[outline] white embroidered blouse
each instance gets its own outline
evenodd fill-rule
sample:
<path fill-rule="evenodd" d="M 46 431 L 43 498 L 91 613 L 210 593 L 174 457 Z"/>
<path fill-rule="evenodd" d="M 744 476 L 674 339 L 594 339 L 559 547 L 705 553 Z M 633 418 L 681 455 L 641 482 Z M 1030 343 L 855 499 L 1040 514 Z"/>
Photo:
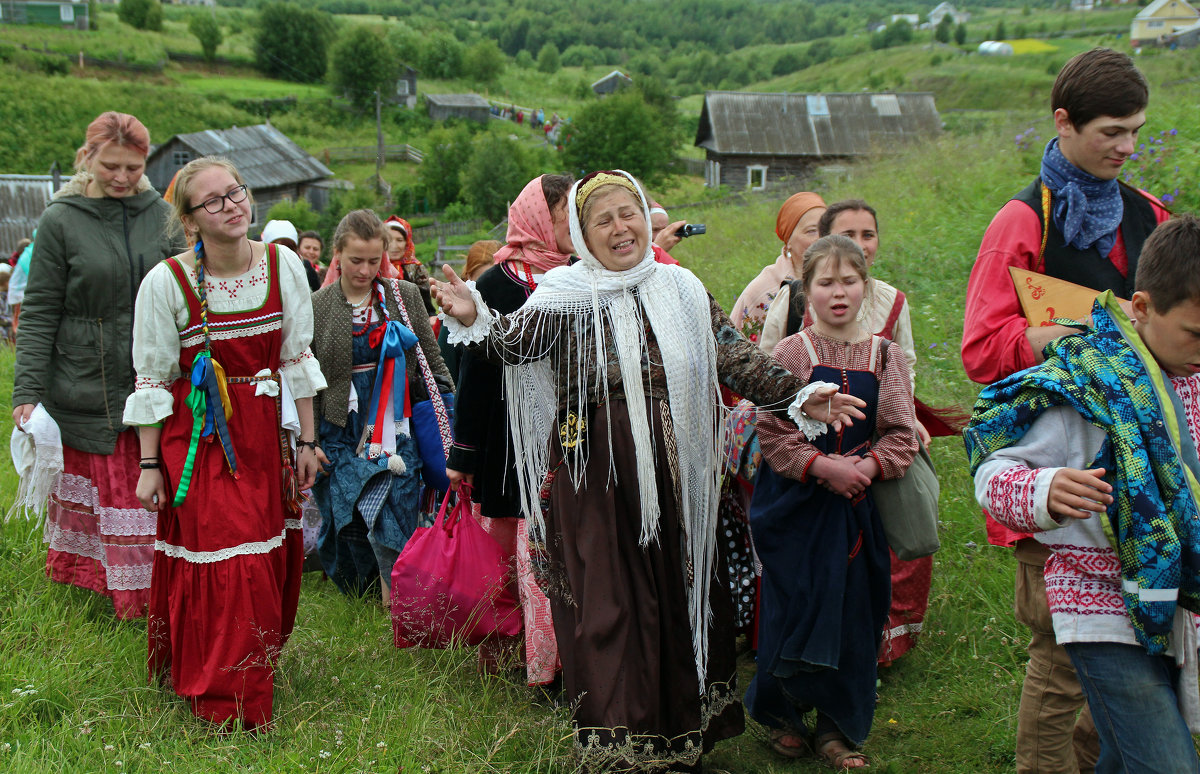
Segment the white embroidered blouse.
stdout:
<path fill-rule="evenodd" d="M 133 363 L 136 373 L 135 390 L 127 399 L 123 420 L 128 425 L 147 425 L 160 422 L 175 411 L 170 386 L 182 376 L 179 365 L 181 343 L 180 334 L 189 323 L 188 305 L 170 267 L 164 261 L 149 271 L 138 290 L 133 328 Z M 294 399 L 311 397 L 326 386 L 319 364 L 310 351 L 313 332 L 313 315 L 307 278 L 298 256 L 286 247 L 278 246 L 279 281 L 283 311 L 282 320 L 264 320 L 263 325 L 222 332 L 210 331 L 210 339 L 255 335 L 282 328 L 281 361 L 280 371 Z M 246 273 L 233 277 L 205 277 L 205 286 L 209 309 L 220 314 L 253 310 L 265 302 L 270 287 L 269 264 L 265 253 L 255 258 Z M 189 267 L 185 272 L 192 289 L 197 288 L 195 270 Z"/>

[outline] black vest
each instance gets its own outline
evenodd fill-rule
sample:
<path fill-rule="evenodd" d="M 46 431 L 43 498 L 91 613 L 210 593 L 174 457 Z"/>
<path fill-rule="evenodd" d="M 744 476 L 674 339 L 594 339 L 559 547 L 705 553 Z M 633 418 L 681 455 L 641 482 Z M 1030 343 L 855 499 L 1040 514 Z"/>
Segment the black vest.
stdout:
<path fill-rule="evenodd" d="M 1041 180 L 1040 176 L 1014 198 L 1030 207 L 1037 214 L 1046 237 L 1042 271 L 1047 275 L 1100 291 L 1111 290 L 1121 298 L 1130 298 L 1133 292 L 1137 263 L 1145 240 L 1157 225 L 1155 210 L 1147 198 L 1135 189 L 1121 183 L 1119 189 L 1123 202 L 1124 212 L 1120 227 L 1128 260 L 1128 275 L 1123 277 L 1107 257 L 1101 256 L 1096 246 L 1081 251 L 1064 243 L 1063 237 L 1051 218 L 1049 223 L 1044 222 L 1041 193 Z"/>

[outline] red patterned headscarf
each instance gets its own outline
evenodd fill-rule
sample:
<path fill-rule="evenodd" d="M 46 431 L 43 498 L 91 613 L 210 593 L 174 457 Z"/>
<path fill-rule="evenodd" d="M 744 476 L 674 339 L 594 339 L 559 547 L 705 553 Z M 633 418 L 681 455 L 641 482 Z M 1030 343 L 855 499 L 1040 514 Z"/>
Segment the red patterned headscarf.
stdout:
<path fill-rule="evenodd" d="M 399 263 L 403 265 L 408 265 L 418 263 L 415 257 L 415 247 L 412 228 L 408 222 L 396 215 L 392 215 L 384 221 L 385 228 L 394 229 L 398 227 L 403 231 L 406 240 L 406 244 L 404 253 L 401 257 Z M 386 254 L 384 260 L 390 260 Z"/>
<path fill-rule="evenodd" d="M 509 221 L 505 245 L 494 254 L 494 261 L 498 264 L 506 260 L 520 260 L 527 263 L 541 274 L 553 268 L 568 264 L 570 256 L 559 252 L 555 235 L 553 219 L 543 190 L 541 175 L 528 183 L 509 208 Z"/>

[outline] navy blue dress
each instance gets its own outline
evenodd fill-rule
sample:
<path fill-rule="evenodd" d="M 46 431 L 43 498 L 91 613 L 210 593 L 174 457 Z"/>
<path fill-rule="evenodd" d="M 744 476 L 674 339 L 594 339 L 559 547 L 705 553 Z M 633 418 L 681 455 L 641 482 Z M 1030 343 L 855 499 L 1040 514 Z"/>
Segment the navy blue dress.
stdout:
<path fill-rule="evenodd" d="M 765 464 L 761 465 L 749 512 L 750 528 L 763 568 L 756 674 L 744 699 L 751 716 L 768 727 L 805 730 L 804 714 L 814 709 L 831 720 L 852 744 L 860 745 L 869 734 L 876 702 L 876 657 L 890 603 L 890 566 L 888 546 L 870 488 L 854 501 L 827 490 L 812 479 L 805 483 L 782 476 Z M 843 384 L 843 390 L 867 401 L 866 418 L 838 433 L 828 432 L 811 443 L 825 454 L 862 454 L 869 448 L 878 400 L 878 383 L 874 373 L 816 365 L 809 380 Z"/>

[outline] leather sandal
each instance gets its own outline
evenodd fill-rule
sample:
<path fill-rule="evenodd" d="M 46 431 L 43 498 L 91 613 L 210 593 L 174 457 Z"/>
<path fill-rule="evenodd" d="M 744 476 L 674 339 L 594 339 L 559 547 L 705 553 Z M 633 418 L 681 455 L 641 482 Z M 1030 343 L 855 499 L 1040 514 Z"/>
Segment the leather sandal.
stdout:
<path fill-rule="evenodd" d="M 784 757 L 795 759 L 812 756 L 813 750 L 809 735 L 804 731 L 786 728 L 770 729 L 769 741 L 771 748 L 778 754 Z"/>
<path fill-rule="evenodd" d="M 816 756 L 831 768 L 838 771 L 854 770 L 870 767 L 870 761 L 865 754 L 851 749 L 847 744 L 848 740 L 841 734 L 837 732 L 831 732 L 822 735 L 815 740 Z M 862 762 L 858 765 L 846 765 L 853 762 Z"/>

